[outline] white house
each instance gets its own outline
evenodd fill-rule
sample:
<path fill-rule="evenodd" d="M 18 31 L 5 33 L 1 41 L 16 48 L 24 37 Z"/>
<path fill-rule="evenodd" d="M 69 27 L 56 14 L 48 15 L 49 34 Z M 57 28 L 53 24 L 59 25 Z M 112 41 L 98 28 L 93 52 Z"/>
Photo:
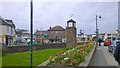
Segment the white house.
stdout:
<path fill-rule="evenodd" d="M 77 41 L 78 42 L 85 42 L 89 41 L 89 37 L 86 35 L 82 35 L 78 34 Z"/>
<path fill-rule="evenodd" d="M 106 32 L 104 38 L 105 39 L 109 38 L 110 39 L 114 38 L 112 37 L 117 37 L 118 35 L 118 31 L 116 30 L 117 31 Z"/>
<path fill-rule="evenodd" d="M 28 45 L 28 44 L 30 41 L 30 36 L 31 36 L 28 30 L 22 29 L 17 29 L 15 30 L 16 34 L 16 44 L 19 46 L 24 45 Z M 33 37 L 33 42 L 34 40 L 34 35 Z"/>
<path fill-rule="evenodd" d="M 24 31 L 22 36 L 23 40 L 21 41 L 28 42 L 26 43 L 30 42 L 30 34 L 28 30 Z"/>
<path fill-rule="evenodd" d="M 4 44 L 2 45 L 6 45 L 10 46 L 14 45 L 15 39 L 15 26 L 12 20 L 5 19 L 0 16 L 0 43 Z"/>

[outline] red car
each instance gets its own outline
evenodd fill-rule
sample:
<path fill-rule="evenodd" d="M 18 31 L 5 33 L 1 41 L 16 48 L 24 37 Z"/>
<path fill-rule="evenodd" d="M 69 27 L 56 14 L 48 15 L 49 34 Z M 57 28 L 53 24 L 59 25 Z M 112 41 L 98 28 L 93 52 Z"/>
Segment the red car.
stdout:
<path fill-rule="evenodd" d="M 111 39 L 105 39 L 104 44 L 104 46 L 108 46 L 111 45 L 111 41 L 112 43 Z"/>

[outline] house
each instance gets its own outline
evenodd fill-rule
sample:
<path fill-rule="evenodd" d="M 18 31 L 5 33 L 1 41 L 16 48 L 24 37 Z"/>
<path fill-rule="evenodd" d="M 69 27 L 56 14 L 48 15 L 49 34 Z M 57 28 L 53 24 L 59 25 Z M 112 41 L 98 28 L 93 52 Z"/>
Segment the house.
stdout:
<path fill-rule="evenodd" d="M 118 31 L 116 30 L 117 31 L 106 32 L 104 36 L 104 40 L 108 38 L 111 39 L 114 37 L 117 38 L 118 36 Z"/>
<path fill-rule="evenodd" d="M 16 41 L 17 43 L 22 41 L 22 37 L 23 31 L 19 29 L 17 29 L 15 30 L 16 36 Z"/>
<path fill-rule="evenodd" d="M 48 29 L 49 35 L 49 41 L 54 43 L 58 43 L 65 42 L 65 37 L 66 39 L 65 34 L 65 29 L 63 27 L 59 26 L 54 26 L 56 27 L 50 28 Z"/>
<path fill-rule="evenodd" d="M 15 33 L 16 31 L 16 41 L 17 45 L 22 45 L 24 42 L 24 45 L 27 45 L 28 42 L 30 42 L 30 34 L 28 30 L 22 29 L 16 29 Z"/>
<path fill-rule="evenodd" d="M 36 38 L 35 36 L 36 39 L 36 42 L 41 43 L 64 43 L 65 41 L 65 29 L 63 27 L 59 26 L 54 26 L 52 29 L 51 27 L 47 30 L 39 30 L 41 31 L 37 30 L 35 33 Z"/>
<path fill-rule="evenodd" d="M 30 42 L 30 34 L 28 30 L 24 30 L 26 31 L 23 31 L 22 38 L 23 36 L 23 42 L 28 42 L 26 43 Z"/>
<path fill-rule="evenodd" d="M 78 42 L 85 42 L 89 41 L 89 36 L 84 34 L 80 35 L 82 34 L 78 34 L 77 41 Z"/>
<path fill-rule="evenodd" d="M 48 31 L 44 31 L 46 30 L 38 31 L 38 29 L 35 33 L 35 41 L 38 43 L 48 43 L 49 41 L 48 35 L 49 35 Z"/>
<path fill-rule="evenodd" d="M 16 39 L 15 38 L 15 25 L 12 20 L 6 19 L 5 19 L 0 16 L 0 30 L 1 28 L 0 33 L 0 43 L 3 43 L 1 44 L 11 46 L 15 45 L 15 43 L 14 43 Z"/>

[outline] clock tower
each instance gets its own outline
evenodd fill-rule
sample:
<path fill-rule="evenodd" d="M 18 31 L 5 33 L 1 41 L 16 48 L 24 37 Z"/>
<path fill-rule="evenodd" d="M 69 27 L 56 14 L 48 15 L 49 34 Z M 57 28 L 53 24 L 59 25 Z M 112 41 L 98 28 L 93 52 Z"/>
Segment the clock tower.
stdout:
<path fill-rule="evenodd" d="M 66 41 L 67 39 L 66 45 L 68 48 L 76 46 L 76 40 L 77 42 L 76 35 L 76 22 L 73 20 L 71 19 L 67 21 L 66 34 Z"/>

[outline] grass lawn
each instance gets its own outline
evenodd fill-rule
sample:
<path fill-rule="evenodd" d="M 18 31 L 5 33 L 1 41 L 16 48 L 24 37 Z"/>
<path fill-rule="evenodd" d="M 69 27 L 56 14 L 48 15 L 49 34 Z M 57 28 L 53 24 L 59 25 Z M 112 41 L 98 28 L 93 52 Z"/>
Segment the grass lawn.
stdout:
<path fill-rule="evenodd" d="M 2 56 L 0 54 L 0 68 L 2 65 Z"/>
<path fill-rule="evenodd" d="M 21 52 L 19 53 L 14 53 L 6 54 L 2 56 L 2 65 L 5 66 L 29 66 L 30 64 L 30 56 L 29 58 L 30 52 Z M 55 56 L 57 52 L 58 53 L 62 53 L 60 52 L 65 51 L 65 48 L 61 48 L 59 49 L 53 49 L 39 50 L 33 51 L 33 66 L 36 66 L 50 58 L 50 56 Z"/>

